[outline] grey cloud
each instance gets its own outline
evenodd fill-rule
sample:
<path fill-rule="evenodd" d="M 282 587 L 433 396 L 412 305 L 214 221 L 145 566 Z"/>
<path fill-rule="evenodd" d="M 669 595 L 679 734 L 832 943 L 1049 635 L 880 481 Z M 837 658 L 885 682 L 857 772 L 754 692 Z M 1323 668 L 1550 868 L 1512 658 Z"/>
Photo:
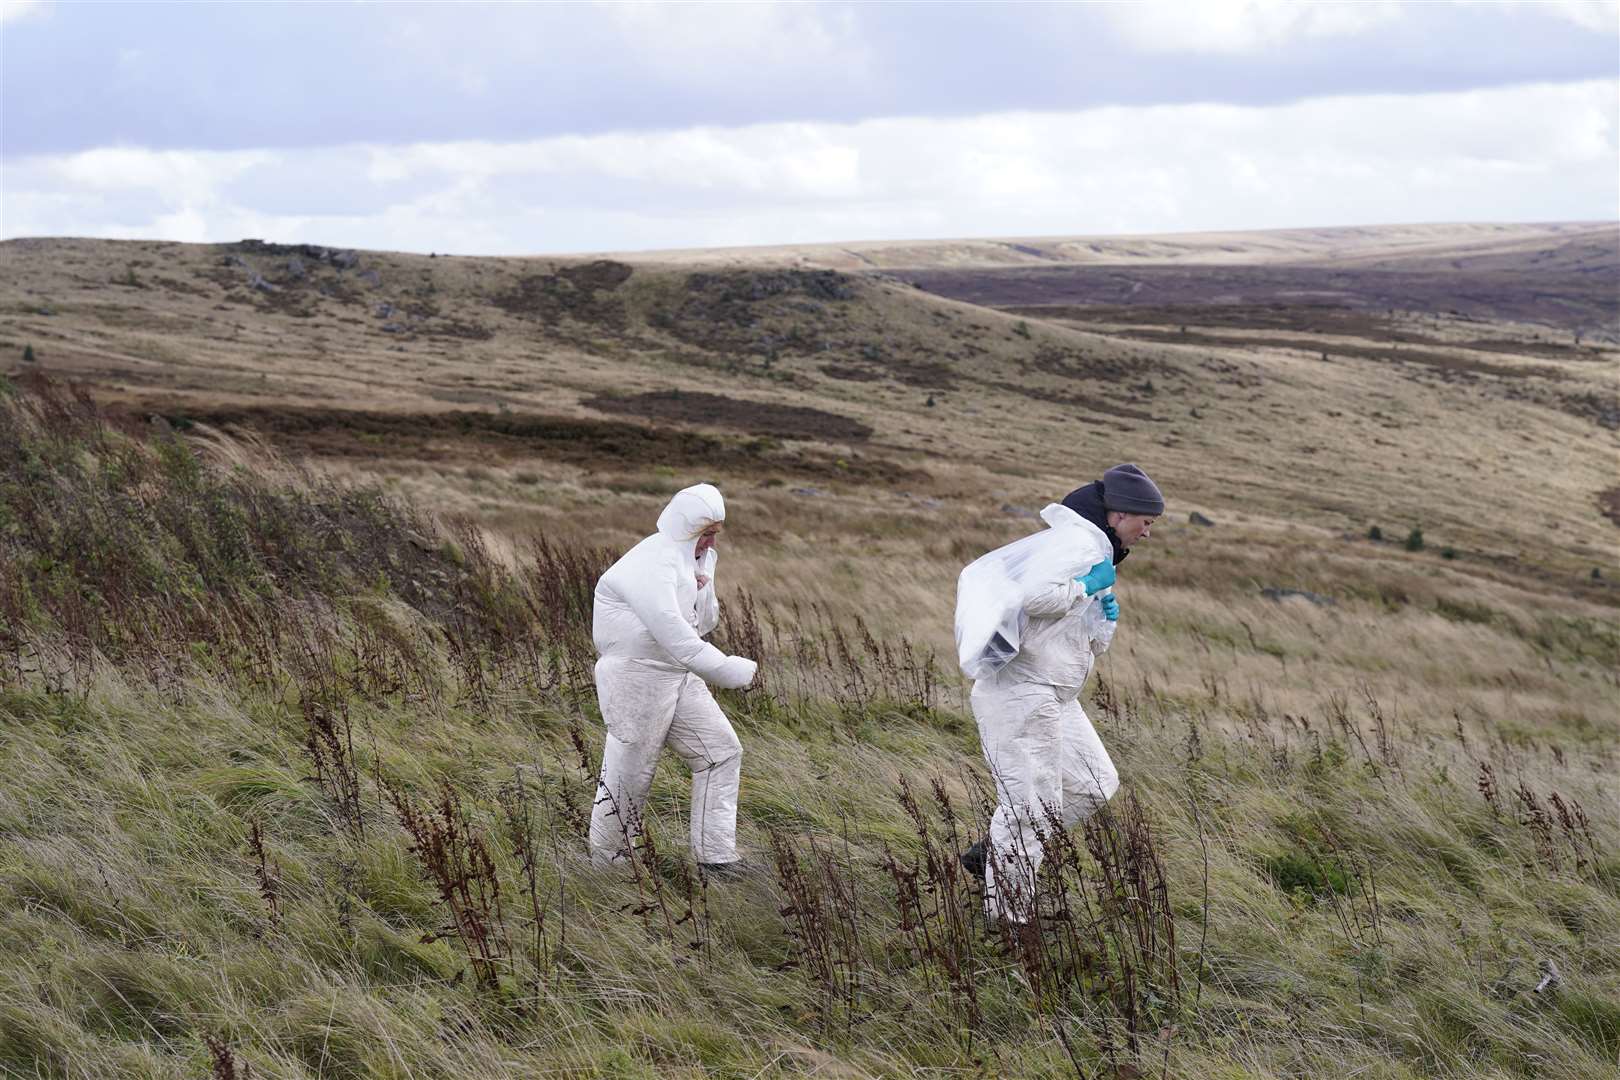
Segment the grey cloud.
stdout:
<path fill-rule="evenodd" d="M 1425 92 L 1614 76 L 1620 69 L 1614 29 L 1590 30 L 1537 6 L 1403 5 L 1394 17 L 1343 33 L 1291 39 L 1285 47 L 1209 53 L 1144 51 L 1108 9 L 1083 5 L 881 4 L 601 7 L 578 5 L 247 5 L 64 4 L 9 25 L 0 42 L 0 153 L 11 156 L 111 145 L 214 149 L 487 139 L 493 140 L 797 120 L 847 122 L 878 116 L 959 116 L 1006 110 L 1064 111 L 1101 106 L 1211 101 L 1263 105 L 1334 94 Z"/>
<path fill-rule="evenodd" d="M 0 235 L 114 235 L 223 240 L 255 235 L 278 240 L 426 251 L 503 254 L 865 239 L 1157 231 L 1462 220 L 1561 220 L 1611 218 L 1620 192 L 1617 176 L 1617 82 L 1603 80 L 1435 95 L 1340 97 L 1275 107 L 1189 106 L 1007 114 L 959 119 L 891 118 L 850 125 L 801 124 L 543 140 L 246 152 L 108 150 L 4 161 L 0 180 L 7 195 Z"/>

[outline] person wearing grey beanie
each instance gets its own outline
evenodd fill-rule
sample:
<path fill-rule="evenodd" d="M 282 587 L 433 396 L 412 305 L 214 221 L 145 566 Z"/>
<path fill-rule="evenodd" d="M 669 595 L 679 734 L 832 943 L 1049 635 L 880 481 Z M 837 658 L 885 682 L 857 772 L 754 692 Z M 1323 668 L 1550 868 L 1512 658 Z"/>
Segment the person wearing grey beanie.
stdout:
<path fill-rule="evenodd" d="M 1063 499 L 1062 504 L 1102 530 L 1109 540 L 1115 566 L 1124 561 L 1132 546 L 1148 539 L 1153 520 L 1163 514 L 1165 503 L 1159 488 L 1138 465 L 1125 462 L 1106 470 L 1101 479 L 1077 488 Z"/>
<path fill-rule="evenodd" d="M 966 870 L 985 879 L 987 916 L 1019 927 L 1032 927 L 1036 908 L 1037 872 L 1043 858 L 1042 835 L 1053 813 L 1066 828 L 1076 825 L 1108 801 L 1119 786 L 1119 775 L 1078 698 L 1095 659 L 1109 647 L 1120 615 L 1115 570 L 1134 546 L 1148 539 L 1154 520 L 1164 512 L 1165 500 L 1159 488 L 1138 465 L 1123 462 L 1040 513 L 1047 529 L 984 555 L 964 570 L 958 584 L 956 637 L 963 672 L 975 680 L 971 700 L 984 752 L 997 787 L 998 803 L 988 835 L 959 857 Z"/>

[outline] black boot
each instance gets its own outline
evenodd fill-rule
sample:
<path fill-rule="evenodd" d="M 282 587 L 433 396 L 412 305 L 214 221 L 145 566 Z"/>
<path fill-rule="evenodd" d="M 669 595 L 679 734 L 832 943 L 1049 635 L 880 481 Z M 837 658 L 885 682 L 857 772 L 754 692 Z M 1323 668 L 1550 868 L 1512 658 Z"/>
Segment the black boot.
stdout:
<path fill-rule="evenodd" d="M 763 868 L 751 862 L 740 860 L 724 863 L 698 863 L 705 876 L 714 881 L 738 881 L 763 876 Z"/>
<path fill-rule="evenodd" d="M 973 844 L 968 850 L 959 856 L 960 863 L 971 875 L 982 880 L 985 876 L 986 865 L 985 840 L 981 839 Z"/>

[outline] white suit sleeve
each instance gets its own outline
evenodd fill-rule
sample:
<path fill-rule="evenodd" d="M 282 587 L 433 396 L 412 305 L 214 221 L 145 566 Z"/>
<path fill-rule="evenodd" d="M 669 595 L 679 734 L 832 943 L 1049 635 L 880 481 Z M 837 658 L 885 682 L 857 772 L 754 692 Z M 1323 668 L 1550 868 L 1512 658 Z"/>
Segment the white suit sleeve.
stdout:
<path fill-rule="evenodd" d="M 715 646 L 703 641 L 696 630 L 680 612 L 676 589 L 677 568 L 661 563 L 648 581 L 626 591 L 625 600 L 657 643 L 679 663 L 708 682 L 728 687 L 745 686 L 752 681 L 755 665 L 753 661 L 737 657 L 728 657 Z"/>
<path fill-rule="evenodd" d="M 1025 591 L 1022 610 L 1032 618 L 1057 618 L 1067 613 L 1076 600 L 1084 598 L 1086 594 L 1083 585 L 1066 577 L 1062 582 L 1041 581 L 1032 583 Z"/>

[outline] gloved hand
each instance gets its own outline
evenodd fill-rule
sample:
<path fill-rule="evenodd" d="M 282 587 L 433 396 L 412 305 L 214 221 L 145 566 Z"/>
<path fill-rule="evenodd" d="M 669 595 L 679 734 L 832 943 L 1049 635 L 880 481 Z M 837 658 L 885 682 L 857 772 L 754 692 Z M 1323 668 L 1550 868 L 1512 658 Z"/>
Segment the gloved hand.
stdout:
<path fill-rule="evenodd" d="M 1085 574 L 1074 579 L 1083 585 L 1088 596 L 1092 596 L 1113 585 L 1116 580 L 1116 574 L 1112 562 L 1105 559 L 1092 566 Z"/>
<path fill-rule="evenodd" d="M 753 660 L 738 656 L 729 656 L 723 665 L 716 681 L 723 688 L 741 689 L 746 688 L 753 683 L 757 670 L 757 663 Z"/>
<path fill-rule="evenodd" d="M 1117 623 L 1119 616 L 1119 604 L 1117 599 L 1112 593 L 1101 596 L 1100 600 L 1104 617 L 1108 621 Z"/>

